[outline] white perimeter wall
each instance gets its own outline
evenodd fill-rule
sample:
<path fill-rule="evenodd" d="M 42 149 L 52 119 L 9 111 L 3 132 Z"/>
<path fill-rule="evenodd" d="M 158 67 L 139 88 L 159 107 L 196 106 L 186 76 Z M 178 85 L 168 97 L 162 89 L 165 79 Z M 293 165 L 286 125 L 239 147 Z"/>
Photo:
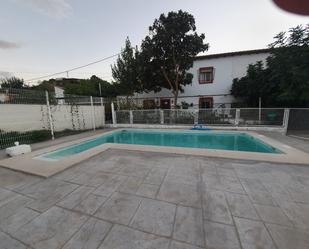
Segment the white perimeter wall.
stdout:
<path fill-rule="evenodd" d="M 46 105 L 35 105 L 13 104 L 0 104 L 0 130 L 9 131 L 27 131 L 36 130 L 49 129 L 49 125 L 48 114 Z M 78 130 L 91 129 L 93 128 L 91 106 L 86 106 L 57 105 L 51 106 L 51 110 L 53 122 L 54 130 L 59 131 L 66 129 Z M 102 106 L 94 106 L 94 114 L 96 127 L 102 127 L 104 115 Z"/>

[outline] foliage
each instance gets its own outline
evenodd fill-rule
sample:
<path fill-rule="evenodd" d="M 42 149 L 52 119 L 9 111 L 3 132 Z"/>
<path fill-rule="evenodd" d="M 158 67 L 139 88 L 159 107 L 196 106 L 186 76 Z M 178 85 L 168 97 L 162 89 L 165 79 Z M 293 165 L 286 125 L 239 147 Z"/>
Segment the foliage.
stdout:
<path fill-rule="evenodd" d="M 163 14 L 160 15 L 159 19 L 155 19 L 154 23 L 149 29 L 149 35 L 146 36 L 142 43 L 140 52 L 137 57 L 139 75 L 143 90 L 150 91 L 160 91 L 163 87 L 171 90 L 174 96 L 174 104 L 176 107 L 179 91 L 183 91 L 183 86 L 193 83 L 192 82 L 193 75 L 187 71 L 193 66 L 194 57 L 199 53 L 208 50 L 208 44 L 204 44 L 205 34 L 198 35 L 196 31 L 195 19 L 192 15 L 179 9 L 179 12 L 169 12 L 167 15 Z"/>
<path fill-rule="evenodd" d="M 98 85 L 101 85 L 101 93 L 102 97 L 106 97 L 115 96 L 117 95 L 117 91 L 115 86 L 106 81 L 105 81 L 94 75 L 89 79 L 82 79 L 77 82 L 65 84 L 64 87 L 65 93 L 68 94 L 82 95 L 89 96 L 100 96 L 100 86 Z"/>
<path fill-rule="evenodd" d="M 249 65 L 246 76 L 239 79 L 234 79 L 231 93 L 236 97 L 241 97 L 250 106 L 257 106 L 259 97 L 262 97 L 263 107 L 309 107 L 309 24 L 305 27 L 300 25 L 290 29 L 288 32 L 282 32 L 275 36 L 275 41 L 269 45 L 271 55 L 267 58 L 265 68 L 262 62 L 258 62 L 253 65 Z"/>
<path fill-rule="evenodd" d="M 13 146 L 15 141 L 19 141 L 21 143 L 19 144 L 30 143 L 34 143 L 49 140 L 51 137 L 50 131 L 46 130 L 38 130 L 23 132 L 18 132 L 14 131 L 10 132 L 4 132 L 0 130 L 0 141 L 1 141 L 0 145 L 0 149 L 3 149 L 8 147 Z"/>
<path fill-rule="evenodd" d="M 12 78 L 8 78 L 0 79 L 0 82 L 1 88 L 10 88 L 21 89 L 26 87 L 26 86 L 23 79 L 22 79 L 15 77 L 10 77 Z"/>
<path fill-rule="evenodd" d="M 115 81 L 115 85 L 121 95 L 132 95 L 136 92 L 141 92 L 141 83 L 139 79 L 138 66 L 138 61 L 137 57 L 139 53 L 136 47 L 135 52 L 131 45 L 129 38 L 127 38 L 125 42 L 125 47 L 122 51 L 115 64 L 111 67 L 112 71 L 112 75 Z"/>

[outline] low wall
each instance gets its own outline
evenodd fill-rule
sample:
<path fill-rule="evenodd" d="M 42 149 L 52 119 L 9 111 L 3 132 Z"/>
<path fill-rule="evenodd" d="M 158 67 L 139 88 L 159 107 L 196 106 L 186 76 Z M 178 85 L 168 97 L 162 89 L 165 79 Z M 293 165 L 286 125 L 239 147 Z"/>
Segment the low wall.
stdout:
<path fill-rule="evenodd" d="M 49 129 L 50 123 L 48 117 L 48 113 L 46 105 L 13 104 L 0 104 L 0 130 L 8 132 L 13 131 L 23 132 L 25 131 Z M 51 105 L 51 113 L 53 122 L 54 130 L 59 131 L 66 129 L 78 130 L 91 129 L 93 128 L 92 109 L 91 105 Z M 100 127 L 104 125 L 103 118 L 104 120 L 103 106 L 94 106 L 94 118 L 96 127 Z"/>

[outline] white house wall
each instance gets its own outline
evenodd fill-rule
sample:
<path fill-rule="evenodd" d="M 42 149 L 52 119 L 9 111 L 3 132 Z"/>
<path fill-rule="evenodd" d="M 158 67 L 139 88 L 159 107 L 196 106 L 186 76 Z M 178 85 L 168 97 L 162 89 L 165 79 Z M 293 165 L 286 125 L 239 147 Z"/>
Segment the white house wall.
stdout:
<path fill-rule="evenodd" d="M 199 102 L 199 97 L 207 96 L 208 97 L 213 97 L 214 105 L 218 104 L 235 102 L 235 100 L 230 93 L 234 77 L 235 78 L 239 78 L 245 76 L 249 64 L 253 64 L 260 60 L 264 62 L 269 55 L 269 53 L 258 53 L 256 54 L 238 55 L 223 57 L 205 59 L 195 60 L 193 66 L 189 71 L 193 74 L 192 84 L 185 87 L 184 92 L 179 95 L 179 104 L 183 101 L 197 106 Z M 199 69 L 203 67 L 214 67 L 214 76 L 213 83 L 207 84 L 199 84 Z M 141 98 L 159 98 L 168 97 L 173 98 L 171 91 L 164 89 L 157 93 L 152 92 L 141 94 L 136 94 L 136 97 Z"/>

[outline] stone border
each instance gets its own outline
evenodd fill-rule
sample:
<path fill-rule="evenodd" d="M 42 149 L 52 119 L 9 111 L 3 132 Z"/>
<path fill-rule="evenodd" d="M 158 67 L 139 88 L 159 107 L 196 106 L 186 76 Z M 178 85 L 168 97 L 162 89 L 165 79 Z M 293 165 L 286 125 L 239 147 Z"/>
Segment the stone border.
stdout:
<path fill-rule="evenodd" d="M 102 136 L 102 134 L 106 134 L 125 129 L 117 129 L 112 131 L 104 132 L 101 134 L 88 137 L 38 150 L 31 153 L 11 158 L 0 161 L 0 166 L 11 169 L 27 173 L 44 177 L 49 177 L 66 169 L 78 163 L 109 149 L 117 149 L 137 151 L 157 152 L 162 153 L 172 153 L 186 155 L 203 156 L 210 157 L 238 159 L 273 162 L 276 163 L 303 164 L 309 165 L 309 154 L 306 153 L 263 135 L 258 134 L 254 132 L 244 132 L 260 140 L 269 145 L 281 150 L 285 154 L 277 154 L 235 151 L 209 149 L 189 148 L 178 147 L 158 146 L 135 145 L 125 144 L 120 144 L 106 143 L 75 155 L 56 161 L 39 160 L 37 157 L 43 154 L 69 146 L 76 144 Z M 183 130 L 172 130 L 174 131 L 183 132 Z M 222 132 L 234 132 L 232 131 L 219 131 Z M 202 131 L 190 131 L 199 133 Z"/>

